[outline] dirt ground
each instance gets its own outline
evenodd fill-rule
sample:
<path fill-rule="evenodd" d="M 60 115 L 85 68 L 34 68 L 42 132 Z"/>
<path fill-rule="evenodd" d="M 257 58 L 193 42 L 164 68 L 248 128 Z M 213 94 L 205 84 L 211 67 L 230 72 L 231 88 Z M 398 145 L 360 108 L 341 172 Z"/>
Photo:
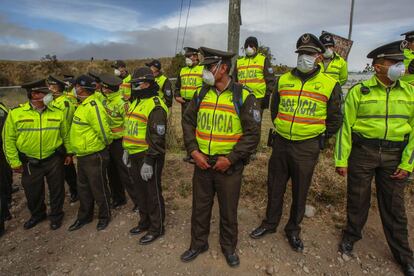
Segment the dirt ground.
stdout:
<path fill-rule="evenodd" d="M 6 224 L 7 233 L 0 241 L 0 275 L 195 275 L 366 275 L 402 275 L 400 270 L 393 260 L 384 238 L 377 208 L 373 206 L 364 233 L 364 239 L 356 244 L 354 258 L 343 258 L 336 252 L 340 236 L 340 229 L 344 220 L 343 208 L 320 204 L 316 205 L 317 211 L 314 217 L 304 219 L 302 236 L 305 244 L 305 250 L 303 254 L 292 252 L 283 233 L 283 224 L 287 221 L 289 202 L 288 194 L 281 225 L 277 232 L 259 240 L 249 238 L 248 233 L 259 224 L 264 213 L 266 200 L 252 198 L 244 192 L 240 201 L 239 216 L 239 238 L 238 251 L 242 264 L 237 268 L 229 268 L 221 252 L 218 240 L 218 229 L 219 221 L 217 204 L 215 204 L 211 226 L 210 247 L 209 251 L 201 255 L 193 262 L 186 264 L 179 260 L 180 254 L 189 247 L 190 235 L 191 199 L 191 182 L 192 166 L 181 162 L 181 154 L 168 154 L 163 178 L 164 194 L 166 201 L 166 235 L 149 246 L 138 245 L 138 237 L 129 235 L 128 230 L 137 224 L 137 215 L 131 211 L 132 206 L 130 200 L 127 206 L 113 212 L 113 219 L 108 228 L 100 233 L 96 231 L 96 219 L 90 224 L 75 232 L 68 232 L 67 228 L 74 221 L 79 203 L 65 205 L 65 216 L 62 228 L 56 231 L 51 231 L 46 221 L 29 230 L 24 230 L 22 225 L 29 216 L 23 192 L 14 193 L 12 213 L 14 218 Z M 246 168 L 246 182 L 249 176 L 263 177 L 256 174 L 258 166 L 266 162 L 268 153 L 263 153 Z M 413 230 L 412 223 L 414 219 L 413 202 L 408 199 L 407 206 L 411 234 Z M 170 178 L 173 173 L 182 178 Z M 20 183 L 17 176 L 15 183 Z"/>
<path fill-rule="evenodd" d="M 23 230 L 23 224 L 29 217 L 23 190 L 13 195 L 12 220 L 6 223 L 6 234 L 0 240 L 0 275 L 239 275 L 386 275 L 402 275 L 400 269 L 395 263 L 386 243 L 374 196 L 368 222 L 364 230 L 364 239 L 356 244 L 354 249 L 355 255 L 351 258 L 342 257 L 337 251 L 337 246 L 345 220 L 345 208 L 346 186 L 345 181 L 334 173 L 332 152 L 326 150 L 320 156 L 307 202 L 316 208 L 315 216 L 304 219 L 302 235 L 306 249 L 302 255 L 291 250 L 284 235 L 283 227 L 287 220 L 290 205 L 290 189 L 286 194 L 286 198 L 282 221 L 276 234 L 271 234 L 260 240 L 253 240 L 247 235 L 262 221 L 266 206 L 266 191 L 267 163 L 270 151 L 264 147 L 267 135 L 263 135 L 257 160 L 251 162 L 245 169 L 239 208 L 239 236 L 238 251 L 241 261 L 240 268 L 228 268 L 219 245 L 219 220 L 217 202 L 214 207 L 209 243 L 211 248 L 191 263 L 182 263 L 178 257 L 189 247 L 190 237 L 191 198 L 191 181 L 193 166 L 183 162 L 182 137 L 179 119 L 180 108 L 174 105 L 172 117 L 172 133 L 167 142 L 170 146 L 167 155 L 163 175 L 163 186 L 166 203 L 166 235 L 148 246 L 142 246 L 138 244 L 139 237 L 129 235 L 129 229 L 137 225 L 138 215 L 131 211 L 132 207 L 131 201 L 121 209 L 113 211 L 113 219 L 107 229 L 100 232 L 96 231 L 96 219 L 90 224 L 75 232 L 68 232 L 67 228 L 75 221 L 79 202 L 70 206 L 68 197 L 64 207 L 65 215 L 63 226 L 58 231 L 51 231 L 47 220 L 30 230 Z M 414 225 L 413 190 L 411 186 L 406 197 L 406 205 L 409 222 L 409 233 L 413 233 Z M 5 96 L 1 100 L 10 106 L 26 101 L 25 95 L 22 91 Z M 266 110 L 261 132 L 266 134 L 271 124 Z M 15 184 L 20 185 L 19 176 L 15 175 Z M 410 237 L 411 244 L 414 237 Z"/>

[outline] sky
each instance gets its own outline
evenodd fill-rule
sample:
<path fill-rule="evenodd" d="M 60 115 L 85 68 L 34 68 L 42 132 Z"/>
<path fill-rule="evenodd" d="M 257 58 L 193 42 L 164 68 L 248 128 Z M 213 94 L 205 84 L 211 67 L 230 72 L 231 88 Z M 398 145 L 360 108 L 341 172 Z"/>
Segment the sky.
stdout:
<path fill-rule="evenodd" d="M 177 34 L 179 29 L 178 52 L 185 46 L 199 47 L 204 46 L 225 50 L 227 45 L 228 0 L 67 0 L 0 0 L 0 60 L 38 60 L 47 54 L 56 54 L 59 60 L 72 59 L 127 59 L 154 58 L 174 56 L 176 50 Z M 242 19 L 240 47 L 247 36 L 256 36 L 261 44 L 270 48 L 275 58 L 274 63 L 295 66 L 297 56 L 294 52 L 297 39 L 304 33 L 308 32 L 319 36 L 323 29 L 347 38 L 351 0 L 241 0 L 241 11 Z M 354 44 L 349 57 L 349 69 L 353 71 L 362 70 L 369 61 L 366 57 L 368 52 L 379 46 L 402 38 L 400 34 L 414 29 L 414 0 L 355 0 L 354 26 L 352 36 Z M 183 36 L 189 1 L 191 2 L 186 33 Z M 180 30 L 179 25 L 181 1 L 183 5 Z"/>

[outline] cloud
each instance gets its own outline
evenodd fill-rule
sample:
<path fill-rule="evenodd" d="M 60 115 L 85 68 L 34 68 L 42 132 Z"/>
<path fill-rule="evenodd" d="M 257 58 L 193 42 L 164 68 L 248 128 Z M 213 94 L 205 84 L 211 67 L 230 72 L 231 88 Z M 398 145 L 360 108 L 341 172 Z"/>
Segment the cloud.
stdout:
<path fill-rule="evenodd" d="M 60 59 L 89 59 L 90 57 L 111 59 L 120 58 L 126 59 L 170 56 L 174 55 L 179 17 L 179 11 L 173 10 L 168 14 L 156 17 L 147 15 L 116 3 L 74 0 L 69 3 L 62 0 L 45 1 L 45 6 L 40 8 L 26 0 L 24 8 L 20 11 L 34 17 L 45 18 L 57 22 L 61 21 L 108 30 L 110 35 L 103 41 L 95 41 L 91 43 L 81 43 L 72 41 L 62 34 L 44 30 L 33 30 L 8 22 L 0 16 L 0 59 L 38 59 L 43 55 L 49 53 L 57 54 Z M 347 37 L 350 1 L 338 1 L 316 0 L 309 1 L 295 0 L 284 1 L 280 0 L 242 0 L 241 46 L 246 37 L 252 35 L 258 37 L 260 43 L 269 47 L 276 58 L 276 62 L 294 66 L 296 62 L 295 46 L 297 38 L 304 32 L 310 32 L 319 35 L 323 29 Z M 399 34 L 412 28 L 412 9 L 399 7 L 412 7 L 412 0 L 397 0 L 392 2 L 383 0 L 356 1 L 353 36 L 354 44 L 349 59 L 350 70 L 360 70 L 368 61 L 365 57 L 368 52 L 379 45 L 401 38 Z M 220 0 L 193 1 L 189 17 L 184 46 L 205 46 L 226 49 L 227 37 L 228 2 Z M 183 27 L 186 19 L 186 6 L 184 6 L 181 22 L 180 36 L 178 46 L 182 46 Z"/>
<path fill-rule="evenodd" d="M 94 1 L 72 0 L 70 2 L 65 0 L 51 0 L 45 1 L 23 0 L 24 9 L 16 9 L 15 11 L 30 17 L 64 22 L 81 25 L 112 32 L 128 30 L 136 30 L 144 27 L 142 23 L 143 19 L 141 13 L 133 9 L 126 7 L 115 2 L 113 4 L 100 1 Z"/>

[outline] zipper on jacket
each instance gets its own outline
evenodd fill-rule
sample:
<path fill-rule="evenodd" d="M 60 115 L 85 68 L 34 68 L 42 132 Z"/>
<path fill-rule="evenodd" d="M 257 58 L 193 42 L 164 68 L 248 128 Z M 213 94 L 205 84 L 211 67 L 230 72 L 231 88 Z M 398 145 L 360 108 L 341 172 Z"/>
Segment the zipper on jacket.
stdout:
<path fill-rule="evenodd" d="M 293 124 L 295 119 L 296 113 L 299 107 L 300 99 L 304 86 L 306 82 L 307 81 L 303 82 L 301 79 L 302 84 L 298 98 L 298 101 L 297 106 L 294 112 L 290 128 L 290 140 L 292 140 L 292 132 Z"/>
<path fill-rule="evenodd" d="M 386 140 L 386 138 L 388 130 L 388 108 L 389 110 L 388 106 L 389 98 L 390 89 L 388 86 L 386 89 L 386 108 L 385 125 L 385 131 L 384 140 Z"/>
<path fill-rule="evenodd" d="M 42 113 L 39 113 L 40 121 L 40 127 L 39 131 L 40 133 L 40 158 L 39 158 L 41 161 L 42 157 Z"/>
<path fill-rule="evenodd" d="M 215 113 L 217 106 L 219 98 L 221 94 L 221 92 L 218 96 L 217 94 L 216 102 L 213 113 L 212 120 L 212 124 L 210 133 L 210 137 L 208 149 L 209 155 L 211 155 L 211 148 L 212 134 L 214 127 L 214 121 Z"/>

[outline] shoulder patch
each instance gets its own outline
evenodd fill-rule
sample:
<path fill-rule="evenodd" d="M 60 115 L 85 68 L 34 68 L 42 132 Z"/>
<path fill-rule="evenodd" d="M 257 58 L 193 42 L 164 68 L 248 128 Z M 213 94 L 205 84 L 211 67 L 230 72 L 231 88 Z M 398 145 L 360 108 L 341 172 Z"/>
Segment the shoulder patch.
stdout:
<path fill-rule="evenodd" d="M 165 133 L 165 125 L 161 124 L 160 125 L 156 125 L 157 134 L 161 136 L 163 136 Z"/>

